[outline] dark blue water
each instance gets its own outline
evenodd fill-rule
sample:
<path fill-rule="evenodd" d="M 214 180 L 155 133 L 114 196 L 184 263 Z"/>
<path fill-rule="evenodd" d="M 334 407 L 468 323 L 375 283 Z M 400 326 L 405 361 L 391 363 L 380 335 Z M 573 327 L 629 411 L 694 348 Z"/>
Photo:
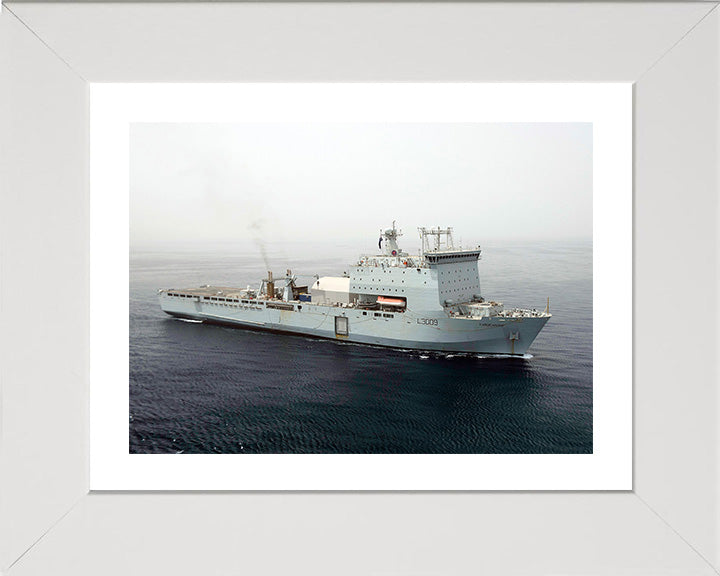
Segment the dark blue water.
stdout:
<path fill-rule="evenodd" d="M 397 350 L 179 321 L 161 313 L 156 296 L 156 289 L 211 284 L 256 286 L 266 267 L 253 245 L 134 252 L 130 259 L 130 452 L 139 453 L 592 453 L 592 244 L 588 241 L 485 244 L 481 269 L 482 294 L 511 306 L 543 308 L 549 295 L 553 316 L 531 347 L 532 359 L 494 358 Z M 314 247 L 297 245 L 270 250 L 269 257 L 275 273 L 340 274 L 358 254 L 357 246 Z"/>

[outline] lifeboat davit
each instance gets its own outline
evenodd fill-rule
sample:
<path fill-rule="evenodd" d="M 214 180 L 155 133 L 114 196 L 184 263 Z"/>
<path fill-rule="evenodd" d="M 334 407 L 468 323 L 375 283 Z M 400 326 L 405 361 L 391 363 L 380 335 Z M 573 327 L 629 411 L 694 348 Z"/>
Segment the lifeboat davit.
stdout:
<path fill-rule="evenodd" d="M 406 301 L 402 299 L 386 297 L 382 296 L 377 296 L 377 303 L 383 305 L 388 306 L 405 307 Z"/>

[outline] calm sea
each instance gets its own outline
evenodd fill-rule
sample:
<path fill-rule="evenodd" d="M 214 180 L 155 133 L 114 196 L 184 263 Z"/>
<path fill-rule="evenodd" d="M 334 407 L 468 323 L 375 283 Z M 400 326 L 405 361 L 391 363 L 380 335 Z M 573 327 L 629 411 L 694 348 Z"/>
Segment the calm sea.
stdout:
<path fill-rule="evenodd" d="M 483 295 L 510 306 L 543 308 L 549 295 L 553 316 L 530 349 L 532 358 L 502 358 L 406 351 L 193 323 L 174 319 L 160 311 L 156 289 L 218 284 L 256 287 L 266 268 L 258 249 L 252 245 L 135 251 L 130 258 L 130 452 L 135 453 L 591 453 L 593 449 L 592 374 L 592 243 L 588 241 L 498 242 L 485 244 L 480 269 Z M 273 248 L 266 254 L 276 275 L 283 275 L 288 267 L 298 274 L 341 274 L 359 253 L 358 246 L 294 245 Z"/>

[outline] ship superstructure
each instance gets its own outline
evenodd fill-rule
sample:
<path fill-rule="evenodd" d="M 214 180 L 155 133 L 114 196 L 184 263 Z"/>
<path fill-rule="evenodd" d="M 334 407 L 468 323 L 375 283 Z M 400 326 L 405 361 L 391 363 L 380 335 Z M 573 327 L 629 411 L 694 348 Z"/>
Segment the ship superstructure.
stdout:
<path fill-rule="evenodd" d="M 361 256 L 342 277 L 318 277 L 311 286 L 302 286 L 289 269 L 283 277 L 275 278 L 271 271 L 255 290 L 205 285 L 199 288 L 159 290 L 161 308 L 172 316 L 203 321 L 321 337 L 367 344 L 424 350 L 519 355 L 524 354 L 550 317 L 549 304 L 545 310 L 505 309 L 500 302 L 486 300 L 481 294 L 478 264 L 481 254 L 480 248 L 455 248 L 452 228 L 418 228 L 422 247 L 416 256 L 401 250 L 399 239 L 402 235 L 393 222 L 392 228 L 382 231 L 378 243 L 378 254 Z"/>

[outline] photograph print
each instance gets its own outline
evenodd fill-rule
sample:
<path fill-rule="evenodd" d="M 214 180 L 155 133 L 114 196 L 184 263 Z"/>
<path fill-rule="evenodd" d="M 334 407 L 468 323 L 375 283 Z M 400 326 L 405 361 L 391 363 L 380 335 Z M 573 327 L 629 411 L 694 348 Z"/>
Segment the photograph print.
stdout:
<path fill-rule="evenodd" d="M 132 123 L 130 125 L 130 387 L 129 448 L 131 454 L 587 454 L 593 451 L 593 123 Z"/>

